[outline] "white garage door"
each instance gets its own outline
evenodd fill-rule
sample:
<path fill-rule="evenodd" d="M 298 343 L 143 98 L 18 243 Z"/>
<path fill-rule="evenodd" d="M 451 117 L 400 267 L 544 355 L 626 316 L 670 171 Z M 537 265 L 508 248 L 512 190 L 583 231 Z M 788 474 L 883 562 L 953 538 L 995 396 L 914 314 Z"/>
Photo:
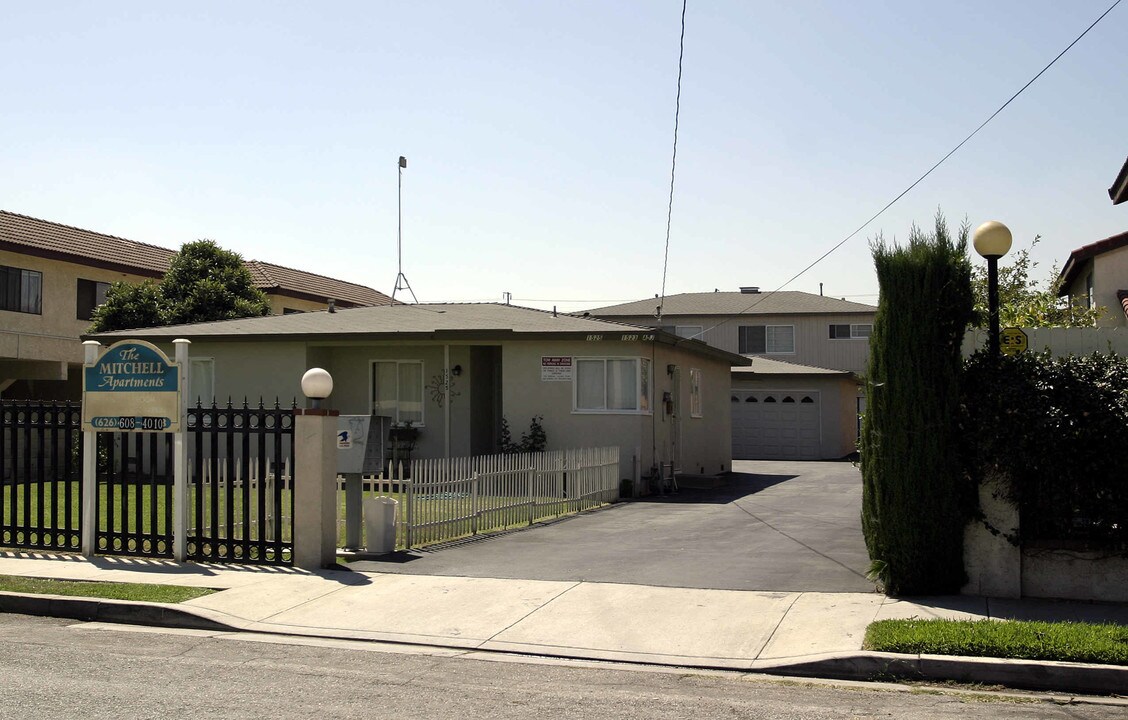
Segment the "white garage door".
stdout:
<path fill-rule="evenodd" d="M 819 394 L 815 392 L 733 390 L 731 400 L 734 459 L 820 459 L 820 409 Z"/>

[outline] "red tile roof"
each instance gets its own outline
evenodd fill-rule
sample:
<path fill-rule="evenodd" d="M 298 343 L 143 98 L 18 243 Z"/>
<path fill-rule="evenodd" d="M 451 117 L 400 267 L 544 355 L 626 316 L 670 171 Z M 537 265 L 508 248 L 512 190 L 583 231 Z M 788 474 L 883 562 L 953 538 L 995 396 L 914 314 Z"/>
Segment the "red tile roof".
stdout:
<path fill-rule="evenodd" d="M 1059 276 L 1059 294 L 1064 296 L 1068 293 L 1068 289 L 1074 282 L 1080 273 L 1085 261 L 1094 257 L 1128 245 L 1128 231 L 1078 248 L 1072 251 Z"/>
<path fill-rule="evenodd" d="M 0 249 L 151 277 L 162 277 L 176 251 L 170 249 L 0 210 Z M 269 294 L 282 295 L 321 302 L 333 299 L 341 306 L 371 306 L 393 304 L 391 297 L 369 287 L 313 273 L 255 260 L 246 260 L 246 264 L 256 286 Z"/>

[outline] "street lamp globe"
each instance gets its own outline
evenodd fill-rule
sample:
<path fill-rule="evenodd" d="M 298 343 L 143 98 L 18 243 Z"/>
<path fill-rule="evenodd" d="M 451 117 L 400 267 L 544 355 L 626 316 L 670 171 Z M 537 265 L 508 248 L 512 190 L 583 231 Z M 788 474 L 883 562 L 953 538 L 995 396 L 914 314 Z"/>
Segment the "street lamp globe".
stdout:
<path fill-rule="evenodd" d="M 312 401 L 314 409 L 320 407 L 320 401 L 328 397 L 333 389 L 333 379 L 327 371 L 321 368 L 311 368 L 305 372 L 301 380 L 301 386 L 303 394 Z"/>
<path fill-rule="evenodd" d="M 1012 235 L 1008 227 L 1002 223 L 993 220 L 985 222 L 976 228 L 973 235 L 973 244 L 977 253 L 987 259 L 997 259 L 1005 255 L 1010 249 L 1012 242 Z"/>

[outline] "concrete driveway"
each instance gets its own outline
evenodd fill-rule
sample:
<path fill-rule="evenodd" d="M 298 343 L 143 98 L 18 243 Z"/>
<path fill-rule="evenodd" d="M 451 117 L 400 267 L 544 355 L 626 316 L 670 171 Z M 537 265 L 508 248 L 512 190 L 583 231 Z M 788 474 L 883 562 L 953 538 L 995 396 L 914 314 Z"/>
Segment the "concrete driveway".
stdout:
<path fill-rule="evenodd" d="M 385 560 L 351 563 L 356 570 L 410 574 L 634 584 L 692 588 L 769 591 L 869 592 L 874 586 L 863 577 L 868 561 L 860 526 L 861 478 L 859 470 L 847 462 L 734 461 L 734 473 L 724 487 L 708 490 L 683 490 L 673 497 L 638 500 L 517 532 L 478 539 L 433 550 L 398 554 Z"/>

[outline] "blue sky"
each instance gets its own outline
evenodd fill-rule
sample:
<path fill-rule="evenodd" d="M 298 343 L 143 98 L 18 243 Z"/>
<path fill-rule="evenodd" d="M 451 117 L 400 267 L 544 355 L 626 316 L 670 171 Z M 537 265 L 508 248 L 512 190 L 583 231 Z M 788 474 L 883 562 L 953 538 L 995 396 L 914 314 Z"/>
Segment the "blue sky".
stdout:
<path fill-rule="evenodd" d="M 652 296 L 661 290 L 681 2 L 362 2 L 26 3 L 7 1 L 0 26 L 0 208 L 169 247 L 203 237 L 254 258 L 340 277 L 391 293 L 396 275 L 397 157 L 410 160 L 403 177 L 404 272 L 420 301 L 489 301 L 511 292 L 516 303 L 571 310 Z M 666 293 L 758 286 L 773 290 L 851 232 L 954 146 L 1088 26 L 1113 1 L 779 2 L 688 1 L 677 169 Z M 939 206 L 953 224 L 998 219 L 1010 225 L 1019 248 L 1039 234 L 1039 275 L 1079 246 L 1128 230 L 1128 207 L 1111 205 L 1106 191 L 1128 154 L 1128 3 L 1118 8 L 943 167 L 842 248 L 787 287 L 872 302 L 877 300 L 868 240 L 907 238 L 912 222 L 928 226 Z"/>

